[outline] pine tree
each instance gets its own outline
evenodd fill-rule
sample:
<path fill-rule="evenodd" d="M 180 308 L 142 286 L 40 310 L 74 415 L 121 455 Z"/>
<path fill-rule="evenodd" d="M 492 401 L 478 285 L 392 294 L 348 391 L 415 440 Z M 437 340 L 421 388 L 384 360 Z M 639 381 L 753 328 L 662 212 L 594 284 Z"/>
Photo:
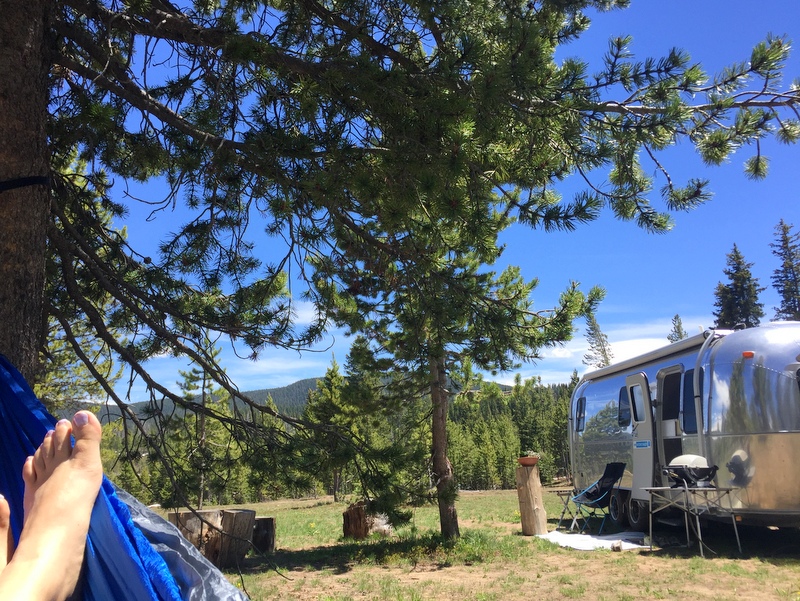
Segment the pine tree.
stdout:
<path fill-rule="evenodd" d="M 360 224 L 374 219 L 390 226 L 413 216 L 420 198 L 433 219 L 449 211 L 467 224 L 480 196 L 428 195 L 427 186 L 442 179 L 503 189 L 505 209 L 533 227 L 548 229 L 595 218 L 605 203 L 620 217 L 657 231 L 670 227 L 669 215 L 650 205 L 651 171 L 638 157 L 653 157 L 656 172 L 665 168 L 654 155 L 685 138 L 693 142 L 709 164 L 720 164 L 730 152 L 775 130 L 782 141 L 794 142 L 800 132 L 794 119 L 782 119 L 800 100 L 793 88 L 778 88 L 790 44 L 770 36 L 748 58 L 710 79 L 683 51 L 675 50 L 661 60 L 634 61 L 625 37 L 613 39 L 602 71 L 589 74 L 580 59 L 555 60 L 558 45 L 576 39 L 589 27 L 591 11 L 624 7 L 627 2 L 573 0 L 532 5 L 487 4 L 481 18 L 465 18 L 472 7 L 460 3 L 434 6 L 439 18 L 431 20 L 429 8 L 394 0 L 331 11 L 310 7 L 274 12 L 264 5 L 189 3 L 184 9 L 164 0 L 142 3 L 39 0 L 8 0 L 3 7 L 3 58 L 0 73 L 0 179 L 5 182 L 28 182 L 3 193 L 7 219 L 0 223 L 3 263 L 0 281 L 0 349 L 30 378 L 35 375 L 44 292 L 43 272 L 48 240 L 93 267 L 92 283 L 108 287 L 123 308 L 112 315 L 136 332 L 153 331 L 118 348 L 124 360 L 134 365 L 167 349 L 182 355 L 196 333 L 185 320 L 188 305 L 211 326 L 259 350 L 261 344 L 300 345 L 319 336 L 324 318 L 304 333 L 291 330 L 289 302 L 276 303 L 284 261 L 341 241 L 338 232 L 358 235 Z M 93 183 L 104 172 L 121 185 L 161 178 L 171 186 L 167 198 L 146 198 L 155 217 L 175 221 L 158 257 L 120 245 L 86 214 L 76 211 L 62 219 L 77 190 Z M 260 232 L 259 211 L 273 233 L 292 231 L 286 252 L 261 272 L 248 235 L 248 223 Z M 695 179 L 678 188 L 669 178 L 664 192 L 665 210 L 690 208 L 708 198 L 706 182 Z M 95 169 L 82 183 L 65 181 L 50 167 L 76 148 Z M 552 185 L 571 174 L 610 173 L 609 186 L 589 180 L 584 192 L 562 202 Z M 100 253 L 85 254 L 88 241 L 101 242 L 126 262 L 124 270 L 109 267 Z M 754 177 L 765 173 L 766 159 L 759 151 L 744 167 Z M 100 311 L 90 321 L 101 339 L 112 316 Z M 65 272 L 77 301 L 89 287 Z M 170 208 L 184 204 L 187 218 L 181 224 Z M 115 216 L 123 218 L 127 207 L 117 204 Z M 361 239 L 364 244 L 381 244 L 374 236 Z M 155 388 L 143 369 L 136 373 Z"/>
<path fill-rule="evenodd" d="M 401 326 L 380 341 L 402 368 L 428 383 L 434 415 L 434 465 L 448 537 L 457 533 L 454 500 L 457 490 L 446 453 L 447 373 L 469 349 L 480 367 L 503 369 L 569 337 L 586 299 L 572 287 L 547 316 L 531 311 L 534 282 L 524 282 L 514 270 L 482 278 L 496 257 L 498 222 L 518 221 L 538 231 L 566 229 L 597 218 L 603 208 L 652 232 L 670 229 L 670 211 L 692 208 L 710 198 L 706 182 L 695 178 L 676 186 L 668 176 L 660 198 L 651 199 L 655 174 L 667 172 L 658 154 L 685 139 L 694 144 L 707 164 L 721 164 L 730 153 L 771 133 L 790 143 L 800 136 L 794 116 L 800 97 L 795 89 L 778 83 L 791 46 L 783 38 L 769 37 L 748 58 L 710 79 L 684 52 L 674 50 L 660 60 L 634 61 L 624 37 L 614 38 L 600 72 L 590 74 L 582 60 L 556 58 L 557 46 L 573 41 L 590 26 L 590 11 L 624 7 L 628 1 L 580 0 L 504 3 L 433 3 L 368 0 L 330 8 L 311 2 L 276 10 L 269 4 L 189 2 L 182 9 L 169 1 L 7 0 L 0 23 L 0 180 L 21 186 L 3 192 L 4 217 L 0 225 L 0 349 L 32 381 L 36 373 L 45 305 L 45 261 L 50 247 L 63 258 L 58 276 L 96 335 L 145 383 L 150 394 L 192 411 L 196 408 L 145 369 L 146 360 L 169 353 L 189 359 L 250 410 L 271 416 L 275 411 L 244 396 L 202 345 L 205 332 L 219 332 L 254 359 L 265 347 L 302 348 L 320 339 L 332 313 L 361 309 L 356 299 L 404 291 L 388 315 Z M 101 221 L 81 190 L 96 188 L 112 217 L 123 220 L 133 197 L 114 202 L 105 182 L 167 182 L 165 197 L 143 199 L 155 219 L 169 220 L 169 232 L 152 253 L 132 248 Z M 305 328 L 292 322 L 297 310 L 286 286 L 290 267 L 305 275 L 317 318 Z M 242 428 L 249 444 L 281 443 L 285 438 L 267 420 Z M 57 167 L 76 147 L 93 171 L 80 180 L 61 176 Z M 562 199 L 553 190 L 572 173 L 586 182 L 574 197 Z M 265 229 L 287 244 L 267 259 L 256 246 Z M 761 146 L 744 168 L 754 178 L 766 172 Z M 332 259 L 325 268 L 305 269 L 305 259 Z M 97 296 L 98 287 L 111 297 L 111 311 Z M 125 398 L 110 394 L 128 415 Z M 119 329 L 130 335 L 124 344 L 116 338 Z M 320 293 L 319 286 L 339 289 L 337 294 Z"/>
<path fill-rule="evenodd" d="M 756 327 L 764 315 L 763 304 L 758 301 L 758 295 L 765 289 L 758 286 L 758 280 L 752 276 L 750 269 L 753 264 L 746 261 L 735 243 L 732 250 L 727 256 L 726 261 L 727 267 L 722 271 L 728 278 L 728 284 L 718 283 L 715 292 L 715 301 L 714 305 L 717 309 L 714 313 L 716 328 L 731 329 L 739 327 Z"/>
<path fill-rule="evenodd" d="M 245 456 L 239 441 L 226 424 L 233 416 L 230 398 L 204 370 L 195 365 L 186 370 L 179 370 L 182 379 L 178 384 L 183 394 L 184 405 L 172 407 L 172 411 L 153 418 L 160 421 L 150 441 L 152 455 L 158 458 L 171 458 L 168 464 L 154 460 L 151 468 L 158 501 L 168 507 L 191 506 L 201 508 L 207 503 L 243 502 L 247 493 Z M 206 345 L 211 356 L 217 356 L 221 351 L 206 337 Z"/>
<path fill-rule="evenodd" d="M 187 401 L 200 404 L 200 410 L 196 415 L 187 416 L 194 427 L 188 429 L 187 453 L 192 469 L 193 476 L 197 481 L 194 487 L 198 508 L 202 510 L 206 497 L 207 477 L 211 469 L 212 456 L 209 452 L 209 444 L 207 426 L 207 416 L 205 411 L 214 400 L 214 394 L 220 395 L 223 391 L 216 389 L 214 380 L 210 378 L 206 372 L 196 367 L 191 367 L 188 371 L 178 370 L 183 379 L 178 384 Z M 213 348 L 210 355 L 216 358 L 220 352 L 218 348 Z"/>
<path fill-rule="evenodd" d="M 103 382 L 112 388 L 122 373 L 111 346 L 98 337 L 87 314 L 70 293 L 67 282 L 59 274 L 65 270 L 76 271 L 84 278 L 89 277 L 82 264 L 63 252 L 55 245 L 50 245 L 45 272 L 47 323 L 44 347 L 40 354 L 40 370 L 33 385 L 35 393 L 51 412 L 73 412 L 87 402 L 103 402 L 108 398 Z M 85 212 L 120 239 L 125 239 L 125 231 L 113 229 L 112 213 L 103 203 L 102 192 L 104 180 L 97 178 L 98 189 L 87 185 L 79 194 Z M 76 158 L 77 153 L 73 150 L 58 167 L 60 176 L 71 181 L 83 181 L 87 176 L 87 166 Z M 106 316 L 114 311 L 113 296 L 96 285 L 92 291 L 87 290 L 93 304 Z M 118 328 L 110 327 L 109 331 L 119 344 L 123 334 Z M 114 261 L 113 257 L 105 257 L 110 261 Z"/>
<path fill-rule="evenodd" d="M 325 483 L 326 487 L 338 501 L 347 493 L 367 501 L 370 512 L 387 514 L 393 523 L 402 523 L 410 517 L 404 506 L 418 503 L 423 499 L 429 484 L 424 458 L 431 446 L 420 403 L 399 403 L 383 394 L 384 385 L 393 378 L 393 374 L 368 369 L 376 364 L 363 337 L 356 337 L 346 362 L 346 377 L 342 375 L 335 360 L 315 390 L 309 393 L 308 402 L 295 435 L 303 456 L 299 461 L 303 467 Z"/>
<path fill-rule="evenodd" d="M 613 358 L 613 354 L 611 346 L 606 336 L 601 330 L 593 314 L 589 314 L 586 317 L 587 330 L 586 328 L 586 338 L 589 345 L 589 351 L 584 355 L 583 364 L 600 368 L 611 365 Z"/>
<path fill-rule="evenodd" d="M 348 440 L 348 435 L 353 435 L 352 431 L 357 414 L 356 406 L 346 404 L 343 394 L 345 379 L 340 372 L 338 364 L 334 358 L 323 379 L 318 381 L 316 389 L 310 392 L 302 417 L 305 421 L 321 426 L 310 430 L 312 445 L 311 457 L 318 467 L 316 476 L 321 479 L 328 478 L 327 489 L 333 494 L 335 502 L 341 500 L 343 475 L 347 470 L 348 464 L 354 460 L 355 445 Z"/>
<path fill-rule="evenodd" d="M 774 256 L 778 258 L 780 265 L 774 272 L 771 279 L 773 286 L 780 296 L 780 306 L 776 308 L 775 320 L 791 320 L 800 321 L 800 232 L 792 232 L 793 226 L 782 221 L 776 227 L 776 241 L 770 244 Z"/>
<path fill-rule="evenodd" d="M 684 339 L 688 337 L 688 335 L 684 329 L 680 316 L 677 313 L 672 319 L 672 329 L 668 335 L 667 338 L 670 343 L 673 343 Z"/>

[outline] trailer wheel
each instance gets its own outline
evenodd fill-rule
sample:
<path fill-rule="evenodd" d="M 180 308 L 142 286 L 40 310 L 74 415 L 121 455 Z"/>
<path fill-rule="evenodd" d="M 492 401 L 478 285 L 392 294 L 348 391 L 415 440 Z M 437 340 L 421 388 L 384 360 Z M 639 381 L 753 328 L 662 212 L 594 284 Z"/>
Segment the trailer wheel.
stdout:
<path fill-rule="evenodd" d="M 627 494 L 623 491 L 617 489 L 613 491 L 609 501 L 608 513 L 612 521 L 617 527 L 622 528 L 626 526 L 628 521 L 626 508 Z"/>
<path fill-rule="evenodd" d="M 645 531 L 649 526 L 649 509 L 644 503 L 631 499 L 628 506 L 628 520 L 632 529 L 639 531 Z"/>

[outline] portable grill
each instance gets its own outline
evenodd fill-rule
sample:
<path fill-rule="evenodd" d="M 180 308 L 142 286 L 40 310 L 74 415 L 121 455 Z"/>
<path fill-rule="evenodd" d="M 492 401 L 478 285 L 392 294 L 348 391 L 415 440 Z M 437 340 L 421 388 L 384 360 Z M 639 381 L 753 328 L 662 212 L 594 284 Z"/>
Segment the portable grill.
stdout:
<path fill-rule="evenodd" d="M 714 477 L 718 469 L 717 465 L 709 466 L 707 460 L 702 456 L 686 454 L 675 457 L 664 471 L 673 483 L 673 487 L 682 486 L 692 488 L 708 488 L 713 486 L 711 481 Z"/>

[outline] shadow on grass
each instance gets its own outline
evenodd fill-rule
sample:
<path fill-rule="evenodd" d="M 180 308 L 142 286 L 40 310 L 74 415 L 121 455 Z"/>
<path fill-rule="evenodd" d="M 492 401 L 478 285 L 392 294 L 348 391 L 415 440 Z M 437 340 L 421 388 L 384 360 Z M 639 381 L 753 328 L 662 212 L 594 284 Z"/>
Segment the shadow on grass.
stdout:
<path fill-rule="evenodd" d="M 243 573 L 262 572 L 266 569 L 276 569 L 281 572 L 312 570 L 330 570 L 338 574 L 347 573 L 356 564 L 381 565 L 392 563 L 406 563 L 413 566 L 422 561 L 442 568 L 450 565 L 450 557 L 459 543 L 442 539 L 440 535 L 420 535 L 422 536 L 397 539 L 371 539 L 364 541 L 346 540 L 330 545 L 298 550 L 281 549 L 270 555 L 257 555 L 247 557 L 241 567 Z"/>
<path fill-rule="evenodd" d="M 445 540 L 435 532 L 390 539 L 375 538 L 364 541 L 344 540 L 330 545 L 298 550 L 279 550 L 271 555 L 257 555 L 246 558 L 241 568 L 242 573 L 260 573 L 266 570 L 275 570 L 291 579 L 291 572 L 327 570 L 337 574 L 347 573 L 357 565 L 406 565 L 410 568 L 422 563 L 428 568 L 440 569 L 459 564 L 481 563 L 499 554 L 511 557 L 530 553 L 530 546 L 526 544 L 509 545 L 508 541 L 520 541 L 519 531 L 510 536 L 495 537 L 475 530 L 468 530 L 456 541 Z M 706 560 L 723 559 L 757 559 L 778 566 L 800 566 L 800 540 L 797 529 L 770 530 L 766 528 L 738 526 L 743 553 L 739 552 L 733 528 L 729 523 L 707 522 L 702 527 Z M 655 548 L 651 551 L 644 549 L 639 552 L 644 555 L 688 560 L 701 559 L 696 538 L 691 532 L 692 545 L 687 546 L 683 521 L 674 526 L 657 524 L 654 531 Z M 608 524 L 603 534 L 612 534 L 620 530 Z M 595 532 L 600 520 L 593 524 Z"/>
<path fill-rule="evenodd" d="M 701 526 L 706 559 L 722 558 L 737 559 L 759 559 L 774 565 L 800 565 L 800 530 L 796 528 L 771 529 L 764 527 L 737 525 L 742 550 L 740 554 L 735 532 L 730 521 L 704 521 Z M 654 540 L 655 546 L 653 550 L 643 549 L 641 553 L 657 557 L 691 558 L 700 556 L 697 538 L 692 524 L 689 531 L 691 543 L 687 546 L 686 528 L 680 514 L 675 514 L 669 524 L 658 520 L 654 525 Z M 621 529 L 609 519 L 603 529 L 603 535 L 609 535 L 631 529 L 627 528 Z M 592 518 L 587 533 L 597 534 L 601 522 L 601 518 Z M 550 528 L 555 529 L 559 520 L 555 517 L 547 520 Z M 572 522 L 564 519 L 561 524 L 561 530 L 567 530 Z"/>
<path fill-rule="evenodd" d="M 771 529 L 764 527 L 738 525 L 738 532 L 742 550 L 740 554 L 734 529 L 729 522 L 710 521 L 702 524 L 702 532 L 705 559 L 723 558 L 728 559 L 757 559 L 776 565 L 800 565 L 800 539 L 796 528 Z M 654 541 L 657 547 L 652 551 L 642 551 L 653 556 L 683 558 L 700 557 L 699 546 L 694 530 L 690 527 L 690 543 L 687 547 L 686 531 L 683 522 L 675 526 L 667 526 L 660 524 L 654 528 Z"/>

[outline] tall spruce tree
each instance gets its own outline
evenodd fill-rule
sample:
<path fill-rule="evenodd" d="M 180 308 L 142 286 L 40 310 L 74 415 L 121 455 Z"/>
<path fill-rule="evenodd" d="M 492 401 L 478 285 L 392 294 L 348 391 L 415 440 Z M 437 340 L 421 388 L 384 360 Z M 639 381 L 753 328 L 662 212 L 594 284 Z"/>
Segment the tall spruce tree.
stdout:
<path fill-rule="evenodd" d="M 754 278 L 750 270 L 753 264 L 746 261 L 735 243 L 732 250 L 726 257 L 726 268 L 722 271 L 728 278 L 728 284 L 718 283 L 715 292 L 715 328 L 730 329 L 740 327 L 756 327 L 764 315 L 763 304 L 758 301 L 758 295 L 765 289 L 758 286 L 758 280 Z"/>
<path fill-rule="evenodd" d="M 340 372 L 338 364 L 334 359 L 323 379 L 318 381 L 316 389 L 309 392 L 308 399 L 302 416 L 304 420 L 313 422 L 325 427 L 312 430 L 311 451 L 310 456 L 317 466 L 317 477 L 321 480 L 330 480 L 324 483 L 329 492 L 333 494 L 335 502 L 341 500 L 343 474 L 346 472 L 348 465 L 353 459 L 355 447 L 349 440 L 357 413 L 356 406 L 346 404 L 343 395 L 345 379 Z"/>
<path fill-rule="evenodd" d="M 582 359 L 585 365 L 601 368 L 611 365 L 613 358 L 613 351 L 606 335 L 602 331 L 593 313 L 586 315 L 586 339 L 589 345 L 589 349 Z"/>
<path fill-rule="evenodd" d="M 374 360 L 365 340 L 357 336 L 346 361 L 346 377 L 342 375 L 335 360 L 310 395 L 302 417 L 312 428 L 298 429 L 296 436 L 303 451 L 299 463 L 324 483 L 338 501 L 348 494 L 355 495 L 368 502 L 368 511 L 387 514 L 393 523 L 406 522 L 411 515 L 404 508 L 410 504 L 420 504 L 429 486 L 424 458 L 431 447 L 419 402 L 397 403 L 397 399 L 387 398 L 383 390 L 394 374 L 372 370 Z"/>
<path fill-rule="evenodd" d="M 190 444 L 186 451 L 196 483 L 192 492 L 196 494 L 197 508 L 202 509 L 206 498 L 207 478 L 212 469 L 213 457 L 210 448 L 209 432 L 205 410 L 213 403 L 220 401 L 214 397 L 224 391 L 216 389 L 216 382 L 207 375 L 205 371 L 192 366 L 189 370 L 178 370 L 183 379 L 178 384 L 187 401 L 200 404 L 200 411 L 195 415 L 189 415 L 190 422 L 194 422 L 189 430 L 189 440 Z M 210 355 L 213 359 L 218 357 L 220 350 L 214 347 L 211 341 L 207 339 L 207 343 L 210 348 Z"/>
<path fill-rule="evenodd" d="M 773 273 L 771 280 L 774 288 L 778 292 L 780 299 L 780 306 L 776 308 L 775 320 L 800 320 L 800 232 L 792 232 L 793 226 L 782 219 L 776 227 L 775 242 L 770 244 L 774 256 L 778 258 L 780 265 Z"/>
<path fill-rule="evenodd" d="M 684 339 L 688 337 L 687 333 L 684 329 L 680 315 L 676 314 L 672 319 L 672 328 L 670 332 L 667 336 L 668 341 L 671 343 L 677 342 Z"/>
<path fill-rule="evenodd" d="M 164 397 L 192 411 L 193 406 L 147 372 L 146 359 L 168 353 L 190 359 L 254 412 L 273 412 L 243 396 L 201 344 L 207 330 L 228 336 L 251 358 L 267 346 L 301 348 L 319 339 L 333 316 L 369 289 L 385 294 L 402 326 L 421 327 L 420 335 L 382 336 L 390 354 L 429 383 L 440 426 L 446 402 L 446 373 L 464 338 L 483 359 L 475 363 L 504 367 L 570 335 L 561 327 L 541 327 L 541 315 L 530 314 L 531 286 L 510 275 L 481 282 L 481 262 L 492 260 L 485 247 L 496 244 L 495 212 L 543 231 L 594 219 L 603 207 L 654 232 L 670 228 L 669 211 L 689 209 L 708 198 L 707 182 L 693 179 L 680 186 L 667 176 L 661 199 L 652 204 L 653 172 L 667 174 L 657 154 L 684 139 L 693 142 L 706 162 L 719 165 L 733 150 L 752 143 L 757 149 L 744 168 L 753 177 L 763 177 L 767 164 L 758 142 L 774 130 L 783 141 L 795 142 L 800 134 L 794 115 L 800 92 L 779 82 L 790 47 L 784 38 L 769 37 L 745 60 L 711 78 L 678 49 L 659 60 L 635 61 L 627 49 L 629 38 L 614 38 L 599 73 L 590 73 L 580 59 L 556 59 L 557 46 L 575 40 L 591 23 L 586 12 L 627 6 L 627 0 L 540 0 L 505 3 L 346 1 L 329 8 L 311 0 L 279 7 L 247 2 L 191 2 L 181 9 L 169 1 L 7 0 L 0 25 L 0 178 L 6 219 L 0 220 L 0 350 L 33 379 L 42 339 L 47 244 L 65 258 L 58 276 L 98 337 L 146 384 L 154 400 Z M 79 191 L 99 186 L 107 173 L 116 183 L 160 181 L 168 185 L 162 198 L 145 198 L 154 219 L 169 220 L 171 228 L 155 253 L 133 248 L 100 221 Z M 330 279 L 310 283 L 319 318 L 303 330 L 293 327 L 293 297 L 286 292 L 287 271 L 294 261 L 303 275 Z M 511 311 L 519 321 L 494 349 L 492 326 L 455 324 L 438 293 L 469 314 Z M 54 166 L 75 149 L 94 170 L 81 184 L 60 176 Z M 262 257 L 254 243 L 265 227 L 287 245 L 272 257 Z M 453 491 L 444 446 L 434 443 L 436 481 Z M 554 186 L 573 173 L 586 179 L 585 190 L 562 200 Z M 565 324 L 583 310 L 576 292 L 551 313 Z M 116 220 L 124 219 L 128 207 L 103 192 L 103 206 Z M 255 443 L 282 437 L 252 426 L 241 431 Z M 305 270 L 306 257 L 336 257 L 325 269 Z M 122 397 L 105 387 L 131 420 L 148 435 Z M 111 296 L 108 306 L 96 303 L 98 286 Z M 451 261 L 478 261 L 476 268 L 443 265 Z M 318 289 L 342 285 L 336 294 L 317 294 Z M 356 262 L 363 275 L 351 278 L 351 262 Z M 445 428 L 436 427 L 433 439 L 441 442 Z M 417 286 L 421 294 L 395 294 Z"/>

